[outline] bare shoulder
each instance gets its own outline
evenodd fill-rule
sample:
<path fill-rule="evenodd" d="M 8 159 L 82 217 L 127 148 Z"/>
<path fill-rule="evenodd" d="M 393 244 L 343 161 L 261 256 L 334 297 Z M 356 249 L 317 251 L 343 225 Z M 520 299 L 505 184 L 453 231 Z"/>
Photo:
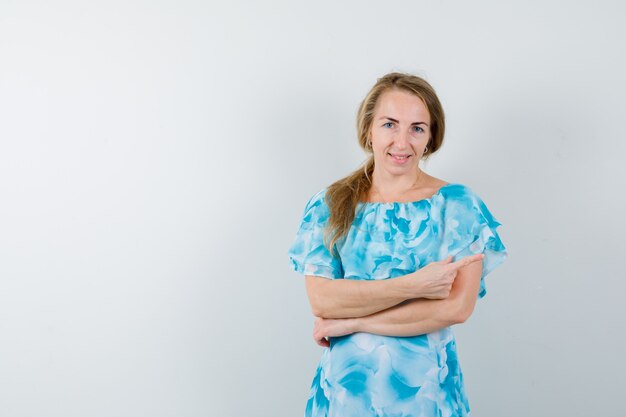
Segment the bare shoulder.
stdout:
<path fill-rule="evenodd" d="M 412 196 L 413 200 L 417 200 L 429 198 L 439 192 L 440 188 L 441 188 L 449 183 L 446 181 L 429 175 L 424 172 L 422 175 L 424 175 L 424 181 L 420 187 L 414 192 Z"/>
<path fill-rule="evenodd" d="M 431 191 L 436 191 L 440 189 L 442 187 L 448 184 L 449 184 L 449 182 L 442 179 L 431 176 L 427 174 L 426 175 L 427 181 L 425 184 L 424 188 L 426 188 L 430 190 Z"/>

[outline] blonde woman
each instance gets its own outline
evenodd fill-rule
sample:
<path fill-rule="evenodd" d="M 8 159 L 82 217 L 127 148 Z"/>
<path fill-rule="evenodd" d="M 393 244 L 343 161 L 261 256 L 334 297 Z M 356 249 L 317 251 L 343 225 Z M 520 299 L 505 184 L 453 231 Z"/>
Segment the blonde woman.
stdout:
<path fill-rule="evenodd" d="M 420 168 L 420 160 L 433 154 L 441 147 L 445 131 L 444 113 L 436 93 L 428 82 L 414 75 L 394 72 L 379 78 L 361 104 L 357 118 L 358 143 L 370 156 L 363 167 L 314 194 L 306 204 L 301 224 L 289 253 L 292 268 L 305 276 L 306 289 L 315 319 L 313 338 L 324 349 L 313 380 L 305 412 L 305 417 L 428 416 L 469 416 L 470 410 L 451 326 L 466 321 L 473 311 L 476 301 L 486 294 L 484 277 L 507 258 L 507 251 L 495 229 L 500 225 L 480 197 L 467 186 L 433 177 Z"/>

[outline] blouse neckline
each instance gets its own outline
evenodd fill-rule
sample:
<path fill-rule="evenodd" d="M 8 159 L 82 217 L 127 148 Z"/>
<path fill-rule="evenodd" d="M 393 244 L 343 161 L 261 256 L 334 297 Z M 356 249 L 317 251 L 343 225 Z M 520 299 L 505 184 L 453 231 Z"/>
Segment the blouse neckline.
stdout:
<path fill-rule="evenodd" d="M 358 202 L 358 205 L 373 206 L 379 205 L 380 206 L 399 206 L 414 205 L 419 204 L 423 202 L 429 202 L 436 197 L 441 194 L 443 189 L 454 185 L 459 185 L 456 183 L 448 183 L 438 189 L 434 194 L 429 197 L 422 199 L 414 201 L 406 202 Z"/>

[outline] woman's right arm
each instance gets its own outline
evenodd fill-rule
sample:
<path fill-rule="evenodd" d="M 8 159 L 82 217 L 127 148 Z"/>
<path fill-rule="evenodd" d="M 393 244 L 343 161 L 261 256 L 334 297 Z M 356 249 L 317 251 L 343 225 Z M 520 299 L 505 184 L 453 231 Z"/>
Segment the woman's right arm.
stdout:
<path fill-rule="evenodd" d="M 389 308 L 409 299 L 421 298 L 440 299 L 446 298 L 449 294 L 457 272 L 461 267 L 482 259 L 481 254 L 464 257 L 455 262 L 451 262 L 451 257 L 431 263 L 413 273 L 388 279 L 378 280 L 332 279 L 318 276 L 306 275 L 306 289 L 312 311 L 315 316 L 326 318 L 348 318 L 363 317 Z"/>
<path fill-rule="evenodd" d="M 415 276 L 417 272 L 391 279 L 379 280 L 331 279 L 325 277 L 306 275 L 306 289 L 312 311 L 315 316 L 326 318 L 346 318 L 363 317 L 396 305 L 408 299 L 419 297 L 419 281 Z"/>

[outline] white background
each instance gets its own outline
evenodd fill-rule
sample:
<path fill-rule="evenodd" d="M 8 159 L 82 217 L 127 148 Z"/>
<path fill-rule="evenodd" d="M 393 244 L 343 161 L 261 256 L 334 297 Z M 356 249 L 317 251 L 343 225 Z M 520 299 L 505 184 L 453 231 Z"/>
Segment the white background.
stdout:
<path fill-rule="evenodd" d="M 481 417 L 614 415 L 622 407 L 624 364 L 624 215 L 626 113 L 625 6 L 619 1 L 472 1 L 212 2 L 190 1 L 0 1 L 0 413 L 3 417 L 190 416 L 301 416 L 321 349 L 311 339 L 312 320 L 302 278 L 290 269 L 287 251 L 296 233 L 305 203 L 314 193 L 357 168 L 366 158 L 356 144 L 355 119 L 357 106 L 377 78 L 394 69 L 426 77 L 440 95 L 448 118 L 445 145 L 422 169 L 446 181 L 465 183 L 481 196 L 503 226 L 498 230 L 511 256 L 486 279 L 488 292 L 468 322 L 454 327 L 472 413 Z"/>

